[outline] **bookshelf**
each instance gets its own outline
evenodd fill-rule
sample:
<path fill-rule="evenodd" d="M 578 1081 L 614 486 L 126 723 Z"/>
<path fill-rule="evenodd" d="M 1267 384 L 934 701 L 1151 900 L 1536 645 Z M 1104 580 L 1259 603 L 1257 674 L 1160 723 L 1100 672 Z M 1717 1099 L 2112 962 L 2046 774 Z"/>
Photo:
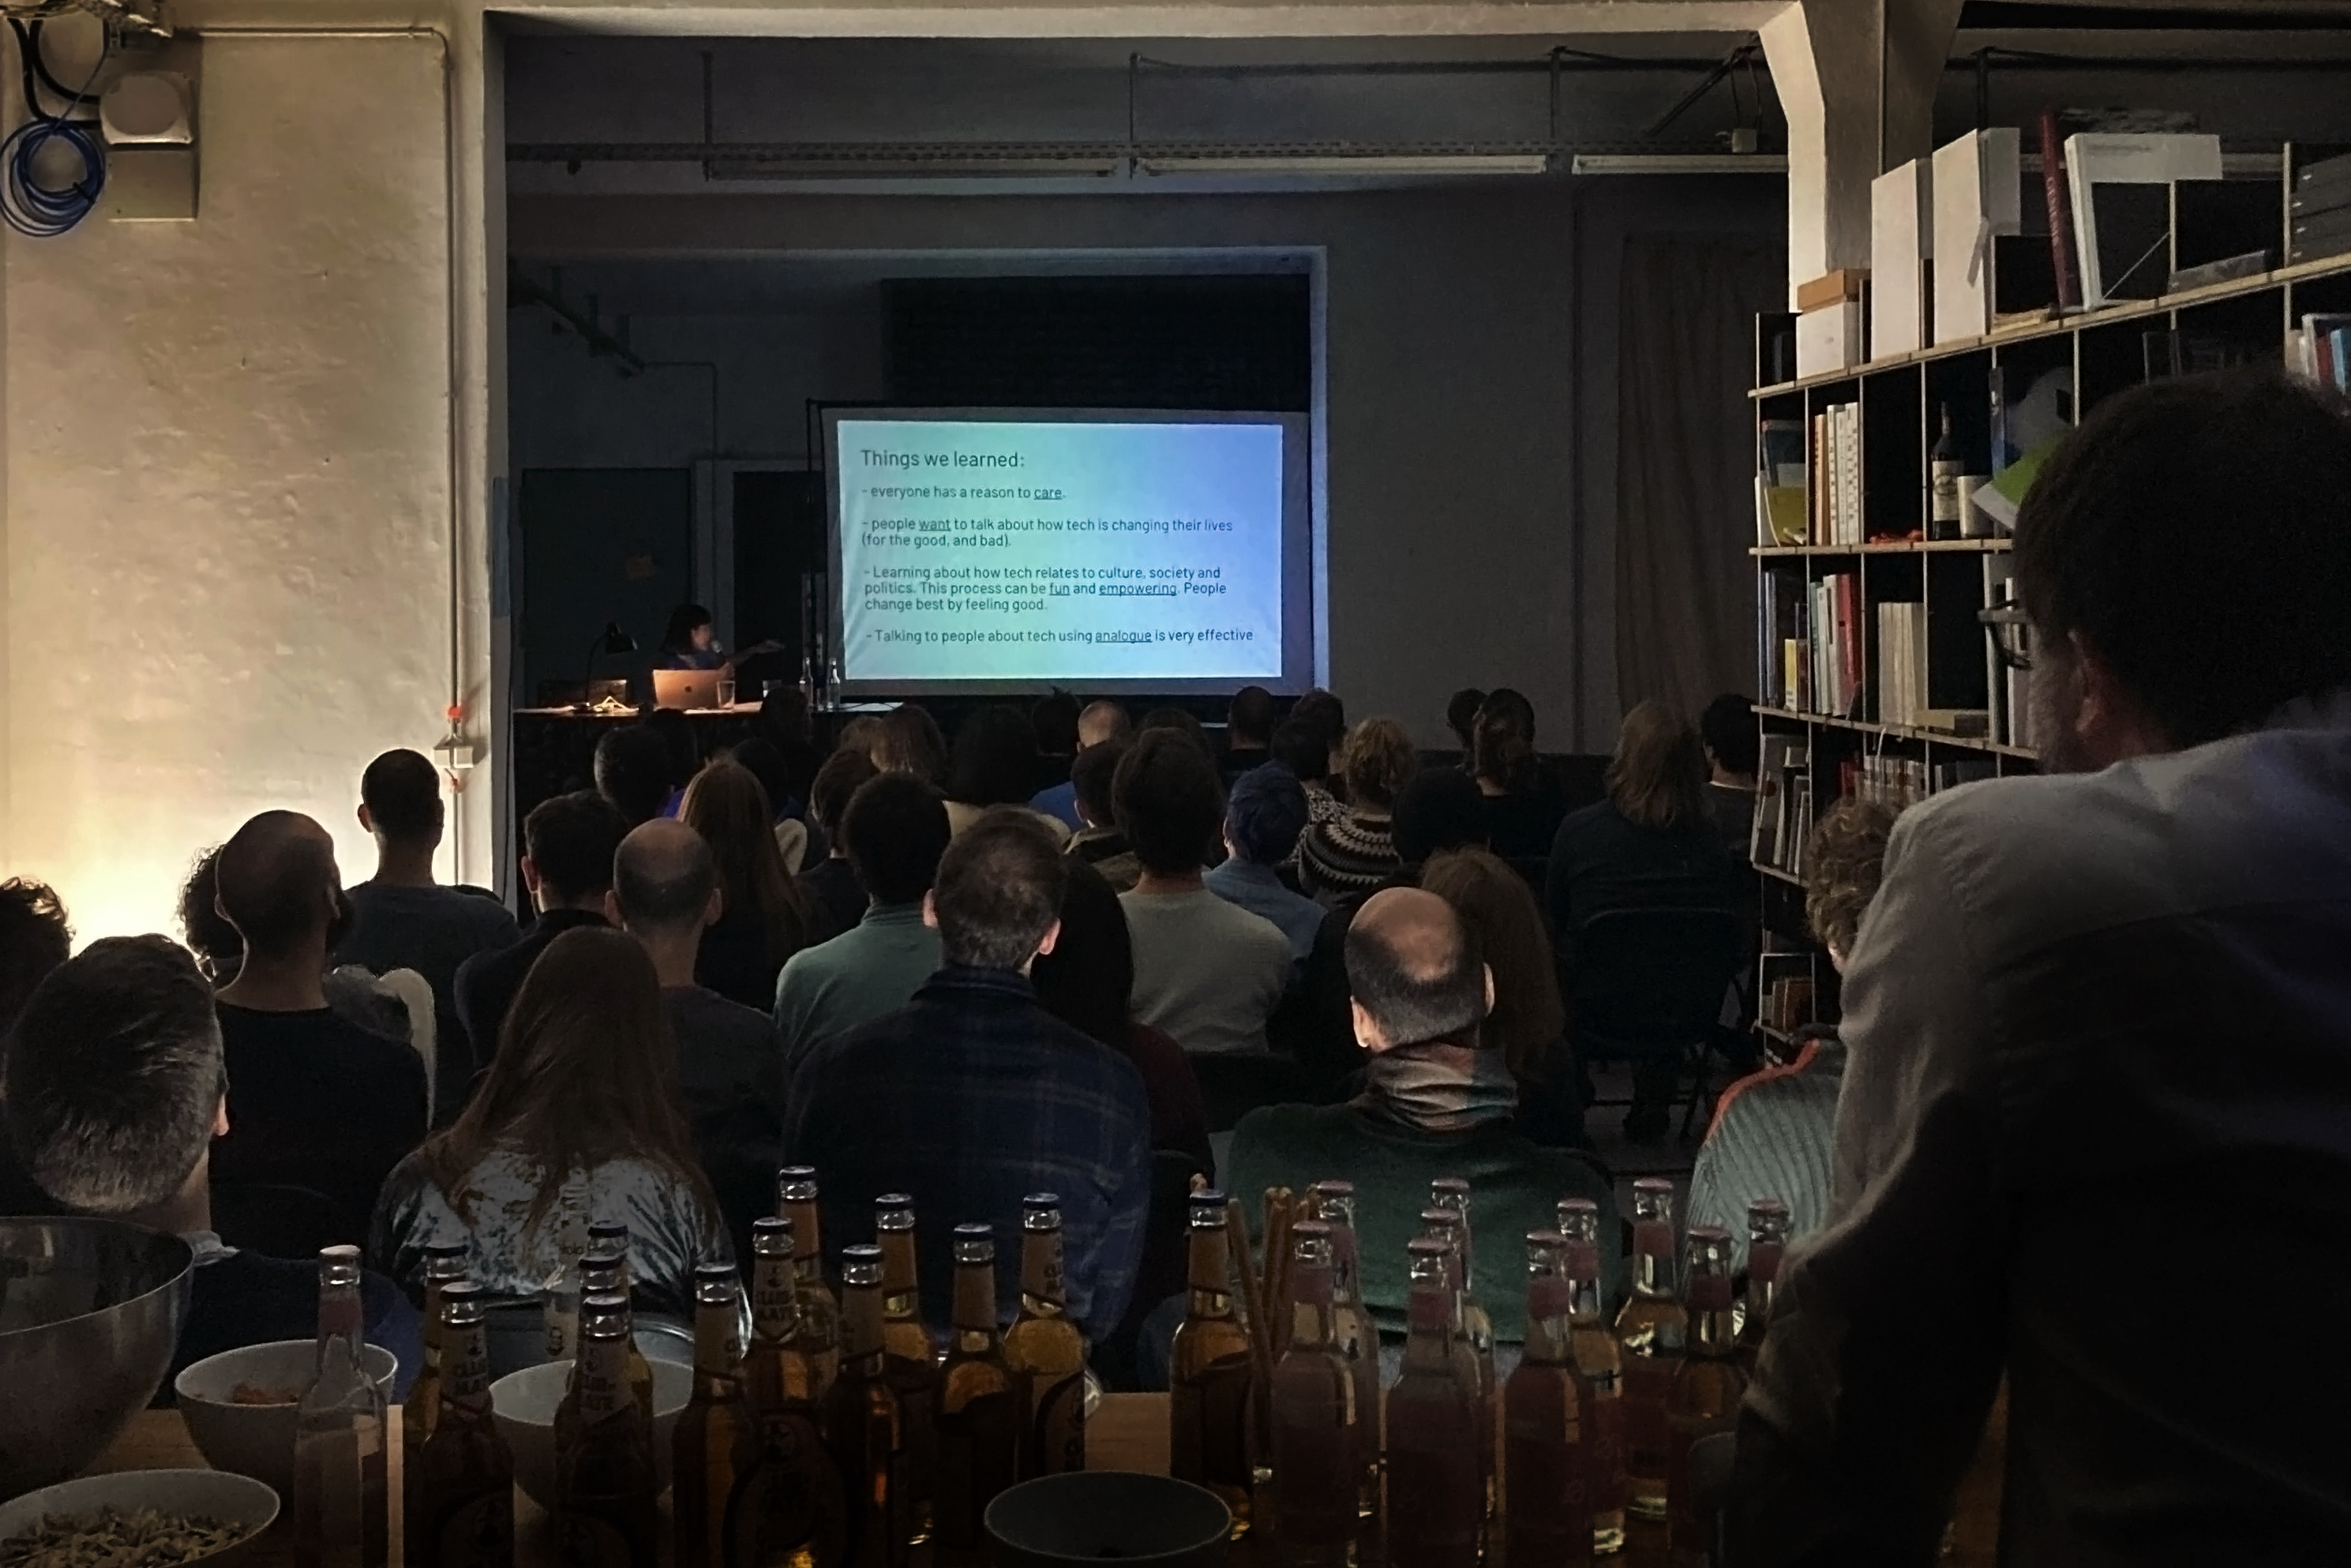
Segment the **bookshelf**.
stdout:
<path fill-rule="evenodd" d="M 1768 494 L 1793 439 L 1805 473 L 1802 501 L 1781 486 L 1780 538 L 1749 547 L 1758 593 L 1758 722 L 1765 763 L 1750 852 L 1761 892 L 1760 1032 L 1775 1039 L 1807 1022 L 1837 1017 L 1836 978 L 1804 928 L 1798 848 L 1814 813 L 1856 789 L 1899 805 L 1965 782 L 2035 771 L 2026 676 L 2009 671 L 1979 612 L 2009 595 L 2013 541 L 2006 533 L 1954 538 L 1930 518 L 1930 455 L 1949 408 L 1962 474 L 1991 476 L 1995 437 L 2012 461 L 2028 423 L 2061 429 L 2105 398 L 2158 376 L 2234 364 L 2308 364 L 2296 340 L 2308 316 L 2351 316 L 2351 253 L 2167 294 L 2165 274 L 2151 278 L 2150 298 L 2116 300 L 2092 313 L 2029 312 L 1991 332 L 1809 377 L 1771 380 L 1771 368 L 1790 317 L 1759 320 L 1755 408 L 1759 538 L 1770 533 L 1775 511 Z M 2265 248 L 2272 261 L 2292 254 L 2296 183 L 2303 168 L 2351 148 L 2286 144 L 2273 167 L 2251 177 L 2171 188 L 2169 261 L 2177 268 Z M 2039 284 L 2049 287 L 2045 233 L 2000 243 L 2039 246 Z M 1802 1006 L 1774 1009 L 1773 987 L 1784 985 Z M 2043 204 L 2030 182 L 2027 222 Z"/>

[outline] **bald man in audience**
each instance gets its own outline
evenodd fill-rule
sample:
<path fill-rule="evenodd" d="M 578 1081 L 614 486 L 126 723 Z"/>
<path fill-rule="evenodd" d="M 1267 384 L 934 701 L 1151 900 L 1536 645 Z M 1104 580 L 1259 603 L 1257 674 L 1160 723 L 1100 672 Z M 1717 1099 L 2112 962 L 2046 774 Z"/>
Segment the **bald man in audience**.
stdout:
<path fill-rule="evenodd" d="M 217 911 L 238 933 L 246 954 L 237 976 L 215 998 L 229 1085 L 230 1131 L 214 1149 L 213 1177 L 216 1187 L 291 1186 L 309 1189 L 329 1199 L 340 1236 L 360 1240 L 383 1177 L 423 1140 L 427 1126 L 426 1080 L 421 1058 L 406 1044 L 370 1032 L 329 1009 L 324 988 L 329 954 L 351 919 L 329 833 L 308 816 L 277 810 L 250 819 L 223 848 L 218 860 Z"/>
<path fill-rule="evenodd" d="M 742 1256 L 749 1257 L 750 1222 L 770 1209 L 784 1107 L 782 1055 L 769 1015 L 735 1003 L 697 984 L 694 976 L 703 933 L 725 913 L 712 851 L 700 833 L 672 820 L 655 819 L 631 831 L 616 851 L 606 918 L 641 942 L 653 960 L 662 988 L 663 1009 L 675 1046 L 678 1094 L 703 1164 Z"/>
<path fill-rule="evenodd" d="M 1133 722 L 1125 707 L 1113 700 L 1100 699 L 1090 704 L 1080 712 L 1077 733 L 1079 754 L 1110 741 L 1127 739 L 1133 735 Z M 1080 811 L 1074 781 L 1065 781 L 1040 792 L 1030 802 L 1031 809 L 1059 820 L 1076 833 L 1088 826 Z"/>

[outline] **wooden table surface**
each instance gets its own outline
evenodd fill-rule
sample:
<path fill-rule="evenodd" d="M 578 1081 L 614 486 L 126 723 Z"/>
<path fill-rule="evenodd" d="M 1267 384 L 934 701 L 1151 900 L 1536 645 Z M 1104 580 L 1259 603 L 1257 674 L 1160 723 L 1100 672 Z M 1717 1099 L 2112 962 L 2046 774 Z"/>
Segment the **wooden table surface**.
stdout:
<path fill-rule="evenodd" d="M 1168 1465 L 1168 1404 L 1165 1394 L 1105 1394 L 1087 1426 L 1089 1469 L 1165 1474 Z M 89 1473 L 158 1469 L 208 1469 L 176 1410 L 142 1411 Z M 1952 1568 L 1991 1568 L 1998 1509 L 1998 1448 L 2005 1428 L 2001 1409 L 1987 1435 L 1986 1449 L 1961 1496 L 1955 1550 L 1942 1561 Z M 517 1489 L 516 1495 L 517 1568 L 558 1568 L 545 1513 Z M 1632 1521 L 1626 1552 L 1614 1561 L 1625 1568 L 1665 1568 L 1667 1556 L 1663 1528 Z M 279 1522 L 241 1559 L 237 1568 L 292 1568 L 294 1558 L 288 1519 L 282 1512 Z M 390 1492 L 393 1500 L 390 1563 L 401 1563 L 399 1409 L 392 1409 Z M 1280 1558 L 1271 1550 L 1248 1541 L 1238 1543 L 1228 1561 L 1231 1568 L 1271 1568 Z M 664 1530 L 663 1562 L 669 1562 L 669 1542 Z M 915 1563 L 924 1564 L 928 1553 L 918 1551 Z"/>

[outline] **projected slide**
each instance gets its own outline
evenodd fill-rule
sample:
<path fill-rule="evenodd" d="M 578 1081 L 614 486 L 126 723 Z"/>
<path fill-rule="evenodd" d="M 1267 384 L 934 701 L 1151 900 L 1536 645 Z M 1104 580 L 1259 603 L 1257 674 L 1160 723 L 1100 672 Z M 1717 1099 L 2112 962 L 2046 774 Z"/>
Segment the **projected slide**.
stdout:
<path fill-rule="evenodd" d="M 1285 484 L 1286 431 L 1282 423 L 1128 421 L 1122 418 L 842 417 L 831 422 L 842 676 L 851 683 L 914 687 L 970 683 L 1144 684 L 1177 689 L 1186 683 L 1277 682 L 1285 673 L 1285 620 L 1298 580 L 1295 486 Z"/>

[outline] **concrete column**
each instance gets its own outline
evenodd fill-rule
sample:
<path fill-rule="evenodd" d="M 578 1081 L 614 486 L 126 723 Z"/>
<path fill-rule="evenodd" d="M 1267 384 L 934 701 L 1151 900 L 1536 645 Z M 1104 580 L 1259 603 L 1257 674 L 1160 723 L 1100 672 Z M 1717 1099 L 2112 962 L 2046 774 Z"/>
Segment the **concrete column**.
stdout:
<path fill-rule="evenodd" d="M 1789 127 L 1790 308 L 1797 284 L 1834 268 L 1868 265 L 1870 181 L 1885 169 L 1931 151 L 1933 100 L 1956 28 L 1961 0 L 1797 0 L 1763 25 L 1760 35 Z"/>

